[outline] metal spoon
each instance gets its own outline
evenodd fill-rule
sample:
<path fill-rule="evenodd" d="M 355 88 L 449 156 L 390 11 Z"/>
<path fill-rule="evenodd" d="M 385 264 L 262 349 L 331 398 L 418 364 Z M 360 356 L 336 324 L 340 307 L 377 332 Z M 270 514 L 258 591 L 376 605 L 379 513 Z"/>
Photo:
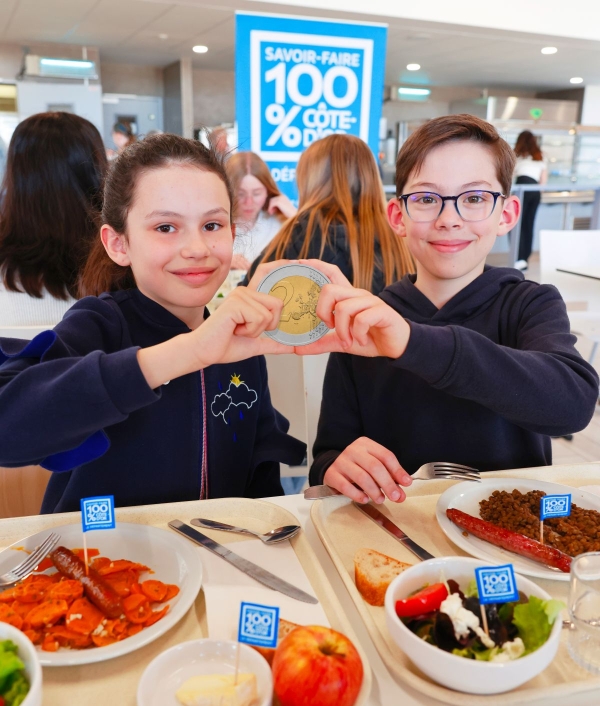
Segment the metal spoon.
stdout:
<path fill-rule="evenodd" d="M 298 525 L 291 525 L 279 527 L 263 534 L 247 529 L 230 525 L 216 521 L 200 518 L 195 518 L 191 520 L 191 524 L 200 527 L 211 529 L 249 534 L 258 537 L 264 544 L 274 544 L 291 538 L 297 534 L 302 528 Z"/>

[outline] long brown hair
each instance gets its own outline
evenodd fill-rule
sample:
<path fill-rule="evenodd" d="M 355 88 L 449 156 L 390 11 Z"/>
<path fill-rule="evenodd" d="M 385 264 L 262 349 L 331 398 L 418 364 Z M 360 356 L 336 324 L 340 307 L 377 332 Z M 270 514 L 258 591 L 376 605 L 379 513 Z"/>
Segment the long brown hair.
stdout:
<path fill-rule="evenodd" d="M 76 296 L 78 276 L 98 229 L 97 219 L 101 208 L 101 189 L 107 163 L 103 142 L 97 128 L 86 119 L 65 112 L 47 112 L 34 115 L 22 121 L 15 130 L 8 149 L 6 169 L 1 189 L 0 220 L 0 272 L 6 290 L 25 293 L 40 299 L 46 291 L 55 298 L 65 300 L 70 296 Z"/>
<path fill-rule="evenodd" d="M 360 138 L 343 134 L 333 134 L 315 142 L 301 155 L 296 172 L 300 206 L 296 216 L 288 220 L 266 249 L 263 261 L 283 258 L 291 242 L 294 229 L 299 222 L 307 223 L 299 258 L 307 258 L 310 242 L 317 227 L 321 231 L 320 257 L 323 256 L 331 225 L 340 224 L 345 227 L 350 253 L 354 286 L 371 290 L 375 267 L 380 267 L 387 286 L 413 270 L 413 261 L 403 241 L 395 236 L 387 221 L 383 187 L 374 158 L 368 146 Z M 378 240 L 381 251 L 381 263 L 375 261 L 375 244 Z"/>
<path fill-rule="evenodd" d="M 234 195 L 237 195 L 243 178 L 248 175 L 253 176 L 261 182 L 267 191 L 267 198 L 261 210 L 266 212 L 268 208 L 270 199 L 281 194 L 274 180 L 266 163 L 256 154 L 250 151 L 233 153 L 226 162 L 226 169 L 228 177 L 231 183 Z M 286 218 L 277 212 L 276 217 L 282 221 Z"/>
<path fill-rule="evenodd" d="M 535 161 L 543 161 L 543 156 L 538 144 L 535 136 L 531 131 L 525 130 L 519 134 L 514 150 L 516 155 L 519 157 L 526 157 L 530 156 Z"/>
<path fill-rule="evenodd" d="M 111 165 L 105 181 L 102 215 L 102 223 L 109 225 L 118 233 L 127 236 L 127 216 L 134 199 L 137 180 L 141 174 L 150 170 L 167 167 L 171 165 L 188 165 L 216 175 L 225 184 L 231 205 L 233 201 L 233 194 L 220 156 L 212 149 L 206 147 L 196 140 L 188 139 L 172 134 L 161 134 L 148 137 L 129 146 Z M 134 288 L 136 284 L 131 268 L 118 265 L 108 255 L 99 237 L 96 238 L 81 278 L 80 295 L 98 295 L 103 292 Z"/>

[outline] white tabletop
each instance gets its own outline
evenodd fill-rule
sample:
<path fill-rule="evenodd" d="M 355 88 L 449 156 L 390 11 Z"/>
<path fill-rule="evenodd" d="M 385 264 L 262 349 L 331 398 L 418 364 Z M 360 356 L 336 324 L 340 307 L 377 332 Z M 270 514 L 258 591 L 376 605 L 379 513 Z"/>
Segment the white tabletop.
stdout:
<path fill-rule="evenodd" d="M 294 514 L 303 528 L 306 536 L 322 567 L 326 576 L 339 598 L 340 604 L 347 616 L 369 661 L 373 674 L 373 687 L 368 706 L 413 706 L 419 704 L 430 706 L 438 706 L 441 702 L 427 697 L 406 686 L 400 684 L 392 677 L 376 649 L 358 612 L 328 554 L 322 544 L 310 519 L 311 501 L 305 500 L 302 495 L 292 495 L 265 499 L 286 509 Z M 600 698 L 596 692 L 569 696 L 568 706 L 597 706 Z M 543 700 L 543 706 L 567 706 L 562 700 Z M 506 694 L 506 706 L 511 703 L 510 694 Z"/>

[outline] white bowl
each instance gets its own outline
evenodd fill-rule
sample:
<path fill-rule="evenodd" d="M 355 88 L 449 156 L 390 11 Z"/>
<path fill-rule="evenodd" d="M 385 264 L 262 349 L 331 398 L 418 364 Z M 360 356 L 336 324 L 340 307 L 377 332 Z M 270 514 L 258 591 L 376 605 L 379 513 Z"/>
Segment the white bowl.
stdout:
<path fill-rule="evenodd" d="M 472 660 L 452 654 L 426 642 L 410 631 L 396 615 L 394 603 L 426 584 L 439 582 L 442 574 L 447 579 L 454 579 L 463 590 L 474 577 L 474 568 L 490 565 L 478 559 L 462 557 L 443 557 L 424 561 L 409 568 L 393 580 L 387 590 L 385 598 L 386 623 L 392 638 L 418 668 L 433 680 L 451 689 L 474 694 L 493 694 L 505 692 L 515 688 L 536 676 L 550 664 L 558 649 L 562 625 L 560 615 L 556 620 L 546 643 L 529 655 L 510 662 L 496 663 Z M 517 588 L 528 596 L 532 595 L 546 600 L 552 597 L 531 581 L 517 574 Z"/>
<path fill-rule="evenodd" d="M 231 641 L 222 641 L 210 639 L 200 639 L 179 644 L 160 654 L 147 666 L 139 682 L 137 694 L 137 706 L 181 706 L 174 694 L 186 680 L 194 676 L 206 674 L 226 674 L 235 672 L 236 658 L 236 650 L 239 646 L 239 673 L 250 672 L 256 674 L 257 682 L 258 700 L 255 706 L 272 706 L 273 680 L 270 666 L 260 654 L 249 646 Z"/>
<path fill-rule="evenodd" d="M 25 665 L 25 672 L 30 684 L 30 689 L 25 699 L 22 703 L 22 706 L 42 706 L 42 670 L 35 646 L 21 631 L 6 623 L 0 621 L 0 641 L 10 640 L 18 646 L 18 655 Z"/>

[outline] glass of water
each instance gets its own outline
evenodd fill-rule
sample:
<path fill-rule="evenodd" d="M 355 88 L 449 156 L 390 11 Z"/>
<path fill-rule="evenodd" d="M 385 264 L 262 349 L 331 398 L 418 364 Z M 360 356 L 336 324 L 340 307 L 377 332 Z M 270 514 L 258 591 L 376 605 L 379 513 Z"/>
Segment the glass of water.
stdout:
<path fill-rule="evenodd" d="M 574 661 L 589 671 L 600 674 L 600 552 L 591 552 L 579 555 L 573 559 L 570 572 L 569 611 L 573 625 L 569 635 L 568 650 Z"/>

